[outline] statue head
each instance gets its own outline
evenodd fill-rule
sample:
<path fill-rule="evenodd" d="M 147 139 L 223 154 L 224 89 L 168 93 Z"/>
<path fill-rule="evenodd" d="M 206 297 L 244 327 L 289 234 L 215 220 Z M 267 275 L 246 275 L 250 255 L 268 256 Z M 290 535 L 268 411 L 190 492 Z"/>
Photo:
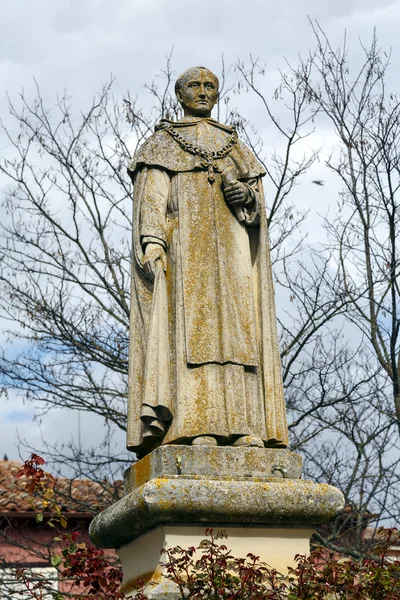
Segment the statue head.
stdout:
<path fill-rule="evenodd" d="M 214 106 L 218 99 L 219 80 L 213 73 L 206 68 L 201 66 L 197 66 L 184 71 L 178 78 L 175 85 L 175 92 L 178 99 L 182 106 L 185 115 L 192 116 L 209 117 Z"/>

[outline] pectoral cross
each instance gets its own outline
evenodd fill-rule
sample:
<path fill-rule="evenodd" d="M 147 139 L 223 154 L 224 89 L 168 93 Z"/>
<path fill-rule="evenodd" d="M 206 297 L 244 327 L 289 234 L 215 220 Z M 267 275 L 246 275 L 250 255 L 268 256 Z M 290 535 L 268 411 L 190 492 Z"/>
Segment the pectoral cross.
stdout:
<path fill-rule="evenodd" d="M 215 172 L 220 172 L 217 163 L 214 162 L 212 158 L 207 158 L 209 159 L 204 160 L 201 164 L 204 168 L 208 170 L 208 180 L 211 184 L 214 183 L 215 179 Z"/>

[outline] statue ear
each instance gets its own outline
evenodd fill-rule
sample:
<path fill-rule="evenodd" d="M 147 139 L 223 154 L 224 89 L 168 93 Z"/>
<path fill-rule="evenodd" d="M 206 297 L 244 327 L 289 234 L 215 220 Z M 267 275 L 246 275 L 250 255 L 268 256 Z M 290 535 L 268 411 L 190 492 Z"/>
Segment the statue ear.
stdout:
<path fill-rule="evenodd" d="M 182 103 L 182 96 L 181 91 L 179 88 L 176 92 L 176 96 L 179 102 Z"/>

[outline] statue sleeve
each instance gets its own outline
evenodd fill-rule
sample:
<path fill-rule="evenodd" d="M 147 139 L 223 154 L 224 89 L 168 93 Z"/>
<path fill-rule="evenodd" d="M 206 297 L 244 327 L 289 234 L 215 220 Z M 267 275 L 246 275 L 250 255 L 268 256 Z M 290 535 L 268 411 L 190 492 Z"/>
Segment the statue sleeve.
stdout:
<path fill-rule="evenodd" d="M 260 221 L 260 203 L 263 199 L 260 198 L 258 182 L 258 178 L 253 178 L 246 180 L 242 180 L 242 182 L 246 187 L 248 191 L 249 195 L 244 207 L 245 224 L 249 227 L 255 227 L 259 225 Z"/>
<path fill-rule="evenodd" d="M 158 168 L 149 168 L 147 177 L 141 200 L 140 215 L 140 242 L 143 250 L 148 243 L 157 243 L 166 248 L 166 216 L 168 199 L 170 194 L 171 183 L 170 178 L 165 170 Z"/>

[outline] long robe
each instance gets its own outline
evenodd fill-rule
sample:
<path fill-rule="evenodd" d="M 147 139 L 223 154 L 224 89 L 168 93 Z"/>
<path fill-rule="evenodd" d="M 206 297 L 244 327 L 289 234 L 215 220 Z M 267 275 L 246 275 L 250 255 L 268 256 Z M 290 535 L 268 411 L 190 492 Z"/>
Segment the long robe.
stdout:
<path fill-rule="evenodd" d="M 203 157 L 187 152 L 165 129 L 159 128 L 139 150 L 128 168 L 134 184 L 133 252 L 130 337 L 128 424 L 127 447 L 143 455 L 162 443 L 189 443 L 199 435 L 212 435 L 222 444 L 230 444 L 243 434 L 261 438 L 265 445 L 286 446 L 288 438 L 277 333 L 267 227 L 261 179 L 264 171 L 249 149 L 240 142 L 234 144 L 227 156 L 213 160 L 215 181 L 211 182 Z M 174 125 L 185 140 L 197 147 L 217 150 L 224 147 L 231 138 L 232 130 L 210 119 L 184 119 Z M 245 184 L 251 202 L 243 209 L 240 223 L 236 211 L 229 208 L 224 198 L 221 174 L 230 166 L 236 177 Z M 143 269 L 144 246 L 151 241 L 165 248 L 167 259 L 166 273 L 158 267 L 154 284 L 146 279 Z"/>

